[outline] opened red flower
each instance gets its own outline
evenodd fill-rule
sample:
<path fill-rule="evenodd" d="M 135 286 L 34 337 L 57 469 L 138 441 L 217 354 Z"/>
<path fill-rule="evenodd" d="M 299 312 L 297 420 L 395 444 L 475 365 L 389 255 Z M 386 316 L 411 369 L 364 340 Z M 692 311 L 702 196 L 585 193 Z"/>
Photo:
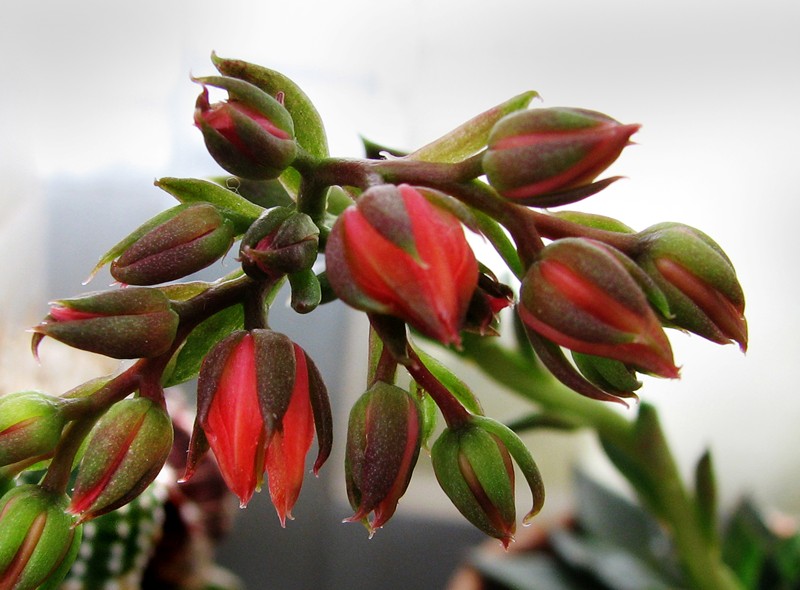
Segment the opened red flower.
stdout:
<path fill-rule="evenodd" d="M 357 309 L 399 317 L 424 334 L 447 344 L 458 343 L 468 307 L 477 284 L 478 266 L 460 223 L 455 217 L 431 204 L 420 191 L 408 185 L 385 185 L 369 189 L 359 198 L 358 203 L 342 213 L 333 228 L 326 247 L 326 260 L 328 276 L 334 290 L 341 299 Z"/>
<path fill-rule="evenodd" d="M 265 471 L 268 475 L 270 494 L 282 523 L 289 516 L 300 492 L 305 471 L 305 459 L 316 431 L 319 447 L 314 469 L 318 471 L 330 452 L 331 415 L 325 388 L 316 368 L 303 350 L 284 335 L 268 330 L 237 331 L 216 345 L 206 358 L 201 369 L 198 391 L 199 403 L 197 421 L 203 435 L 196 428 L 191 447 L 186 479 L 193 473 L 199 436 L 205 437 L 215 456 L 226 484 L 239 497 L 242 507 L 247 504 L 256 490 L 260 489 Z"/>

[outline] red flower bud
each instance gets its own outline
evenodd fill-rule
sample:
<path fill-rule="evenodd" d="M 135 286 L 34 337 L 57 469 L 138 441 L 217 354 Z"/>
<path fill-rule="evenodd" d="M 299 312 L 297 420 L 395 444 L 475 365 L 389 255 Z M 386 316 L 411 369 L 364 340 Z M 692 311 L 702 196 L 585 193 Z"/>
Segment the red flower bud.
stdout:
<path fill-rule="evenodd" d="M 167 351 L 174 341 L 179 321 L 177 314 L 171 309 L 170 302 L 165 294 L 155 289 L 130 288 L 91 293 L 74 298 L 56 301 L 42 323 L 33 328 L 33 349 L 35 354 L 39 343 L 45 336 L 49 336 L 70 346 L 116 358 L 144 358 L 157 356 Z"/>
<path fill-rule="evenodd" d="M 227 171 L 241 177 L 259 180 L 276 178 L 295 158 L 297 151 L 294 135 L 293 121 L 287 110 L 273 97 L 246 81 L 230 77 L 212 76 L 196 80 L 203 85 L 203 91 L 197 100 L 194 118 L 196 126 L 202 131 L 207 148 L 214 159 Z M 214 86 L 228 91 L 229 101 L 210 104 L 206 86 Z"/>
<path fill-rule="evenodd" d="M 166 411 L 151 400 L 139 397 L 120 401 L 112 406 L 100 419 L 90 433 L 85 452 L 78 470 L 69 511 L 83 521 L 89 520 L 125 505 L 144 491 L 156 477 L 165 463 L 172 447 L 173 435 L 172 423 Z"/>
<path fill-rule="evenodd" d="M 671 315 L 668 319 L 668 324 L 685 329 L 717 343 L 725 344 L 735 340 L 743 351 L 747 348 L 748 333 L 744 312 L 745 302 L 743 293 L 732 264 L 721 248 L 707 235 L 691 227 L 674 223 L 665 223 L 648 228 L 639 234 L 642 241 L 642 253 L 636 261 L 652 278 L 667 298 Z"/>
<path fill-rule="evenodd" d="M 357 309 L 399 317 L 424 334 L 445 344 L 458 343 L 467 310 L 477 283 L 478 269 L 475 257 L 465 238 L 461 225 L 455 217 L 431 204 L 419 190 L 407 185 L 395 186 L 385 185 L 367 190 L 356 203 L 342 213 L 332 229 L 326 248 L 327 275 L 333 289 L 342 300 Z"/>
<path fill-rule="evenodd" d="M 301 348 L 284 335 L 268 330 L 237 331 L 218 343 L 205 358 L 201 368 L 198 385 L 198 411 L 185 480 L 191 476 L 197 459 L 196 453 L 205 438 L 213 451 L 226 484 L 239 497 L 242 507 L 247 504 L 255 491 L 260 488 L 265 470 L 268 474 L 270 493 L 282 524 L 290 513 L 299 494 L 305 469 L 305 458 L 316 430 L 319 448 L 314 470 L 318 471 L 330 452 L 331 415 L 326 390 L 316 367 Z"/>
<path fill-rule="evenodd" d="M 522 283 L 518 311 L 523 322 L 531 329 L 552 342 L 578 352 L 615 359 L 644 371 L 666 377 L 677 377 L 678 370 L 673 361 L 671 346 L 641 287 L 619 259 L 608 247 L 592 240 L 577 238 L 568 238 L 554 241 L 542 251 L 540 259 L 530 267 Z"/>
<path fill-rule="evenodd" d="M 345 520 L 349 522 L 364 521 L 371 534 L 386 523 L 395 511 L 399 500 L 408 487 L 421 445 L 422 423 L 421 412 L 415 399 L 398 387 L 382 382 L 378 382 L 353 405 L 349 420 L 345 464 L 348 498 L 356 514 Z M 374 516 L 370 522 L 366 519 L 371 512 Z"/>
<path fill-rule="evenodd" d="M 47 458 L 51 455 L 60 439 L 66 421 L 61 411 L 62 400 L 34 391 L 26 391 L 0 396 L 0 467 L 24 461 L 28 464 Z"/>
<path fill-rule="evenodd" d="M 110 273 L 120 283 L 132 285 L 152 285 L 178 279 L 205 268 L 223 256 L 232 245 L 235 231 L 233 223 L 223 217 L 217 208 L 207 203 L 194 203 L 187 205 L 179 205 L 165 212 L 140 227 L 110 251 L 120 251 L 120 256 L 111 263 Z"/>
<path fill-rule="evenodd" d="M 64 511 L 69 500 L 65 495 L 52 493 L 37 486 L 28 484 L 15 487 L 0 498 L 0 589 L 31 590 L 38 588 L 57 588 L 66 575 L 76 558 L 80 545 L 82 528 L 75 525 L 74 519 Z"/>
<path fill-rule="evenodd" d="M 571 202 L 592 194 L 605 187 L 608 182 L 591 183 L 599 174 L 615 161 L 639 125 L 624 125 L 605 115 L 589 110 L 562 107 L 519 111 L 508 115 L 495 124 L 488 141 L 488 149 L 483 159 L 483 168 L 491 185 L 503 196 L 535 206 L 551 206 Z"/>

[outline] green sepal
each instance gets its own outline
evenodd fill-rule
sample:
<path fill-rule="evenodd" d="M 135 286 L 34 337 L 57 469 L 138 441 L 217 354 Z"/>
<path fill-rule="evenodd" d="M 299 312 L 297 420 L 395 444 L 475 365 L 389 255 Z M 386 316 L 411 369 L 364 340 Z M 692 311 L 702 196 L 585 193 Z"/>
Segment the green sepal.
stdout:
<path fill-rule="evenodd" d="M 237 193 L 211 181 L 191 178 L 183 178 L 165 177 L 156 180 L 154 184 L 171 195 L 183 204 L 199 202 L 209 203 L 215 206 L 225 218 L 233 223 L 236 235 L 242 235 L 263 212 L 263 208 Z"/>
<path fill-rule="evenodd" d="M 422 147 L 409 155 L 410 159 L 432 162 L 439 162 L 452 163 L 460 161 L 472 155 L 484 147 L 487 143 L 490 133 L 496 122 L 508 114 L 527 108 L 531 101 L 539 95 L 534 91 L 528 91 L 514 97 L 476 116 L 445 135 Z"/>
<path fill-rule="evenodd" d="M 628 234 L 635 233 L 634 230 L 619 220 L 606 216 L 579 211 L 560 211 L 549 213 L 554 217 L 589 228 Z"/>
<path fill-rule="evenodd" d="M 523 519 L 523 524 L 529 524 L 533 517 L 540 512 L 545 500 L 545 490 L 542 478 L 537 466 L 530 452 L 527 447 L 515 432 L 503 424 L 488 417 L 477 416 L 473 418 L 473 423 L 487 432 L 496 436 L 504 445 L 520 469 L 528 484 L 532 498 L 532 507 Z"/>
<path fill-rule="evenodd" d="M 414 347 L 415 351 L 425 366 L 448 391 L 460 402 L 462 406 L 472 414 L 480 417 L 484 413 L 479 400 L 468 386 L 444 364 L 440 361 L 420 348 Z"/>
<path fill-rule="evenodd" d="M 416 395 L 419 405 L 422 422 L 421 445 L 426 449 L 430 449 L 429 441 L 438 424 L 438 407 L 432 397 L 413 380 L 410 385 L 411 393 Z"/>

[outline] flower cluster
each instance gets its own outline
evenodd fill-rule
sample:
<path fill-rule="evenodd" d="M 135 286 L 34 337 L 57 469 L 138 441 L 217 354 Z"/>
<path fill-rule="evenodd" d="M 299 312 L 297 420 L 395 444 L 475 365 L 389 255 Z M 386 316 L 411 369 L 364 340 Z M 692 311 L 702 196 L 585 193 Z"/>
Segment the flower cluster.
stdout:
<path fill-rule="evenodd" d="M 617 177 L 596 180 L 620 155 L 639 126 L 621 123 L 595 111 L 573 108 L 527 108 L 533 92 L 499 105 L 417 152 L 389 158 L 343 159 L 329 157 L 323 124 L 308 97 L 286 76 L 251 63 L 213 58 L 220 75 L 201 78 L 194 119 L 215 162 L 236 179 L 237 190 L 206 180 L 166 178 L 156 183 L 180 203 L 141 225 L 99 259 L 123 287 L 57 300 L 33 333 L 34 352 L 46 336 L 85 351 L 134 361 L 119 373 L 89 382 L 59 397 L 25 391 L 0 398 L 0 483 L 9 490 L 0 500 L 0 587 L 27 588 L 58 583 L 74 558 L 82 524 L 128 503 L 148 488 L 167 460 L 174 439 L 166 402 L 167 389 L 197 377 L 197 409 L 183 481 L 191 480 L 200 461 L 210 450 L 228 487 L 245 507 L 265 481 L 282 526 L 291 517 L 303 483 L 308 453 L 316 437 L 315 474 L 331 453 L 334 435 L 328 391 L 312 359 L 293 337 L 271 329 L 267 312 L 281 287 L 288 285 L 294 310 L 304 314 L 337 299 L 368 316 L 370 324 L 370 370 L 364 393 L 351 409 L 345 448 L 345 482 L 354 513 L 346 520 L 362 522 L 372 533 L 389 522 L 409 484 L 422 447 L 436 434 L 430 453 L 435 474 L 444 492 L 471 523 L 507 546 L 516 530 L 515 471 L 522 473 L 533 498 L 528 520 L 542 508 L 545 490 L 533 456 L 514 431 L 484 415 L 478 400 L 455 374 L 420 348 L 421 341 L 462 352 L 468 343 L 495 336 L 514 322 L 528 357 L 578 394 L 609 402 L 635 396 L 641 374 L 675 379 L 679 372 L 665 329 L 678 328 L 717 343 L 747 344 L 744 298 L 730 260 L 709 236 L 681 224 L 660 224 L 638 232 L 613 219 L 548 209 L 576 202 L 607 188 Z M 182 280 L 222 259 L 238 240 L 237 269 L 214 282 Z M 488 268 L 473 245 L 482 240 L 494 246 L 507 268 Z M 13 485 L 21 472 L 46 469 L 39 485 Z M 229 94 L 227 100 L 210 103 L 209 88 Z M 400 371 L 410 376 L 411 386 L 401 387 Z"/>

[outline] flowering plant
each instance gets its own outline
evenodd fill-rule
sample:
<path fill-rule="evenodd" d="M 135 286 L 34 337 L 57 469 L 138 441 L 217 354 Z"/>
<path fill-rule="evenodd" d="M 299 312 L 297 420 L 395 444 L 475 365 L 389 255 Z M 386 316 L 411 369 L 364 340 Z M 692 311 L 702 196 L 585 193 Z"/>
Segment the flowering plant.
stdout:
<path fill-rule="evenodd" d="M 574 204 L 609 187 L 618 177 L 598 178 L 620 155 L 638 128 L 593 111 L 574 108 L 528 108 L 536 93 L 526 92 L 481 114 L 436 141 L 407 154 L 369 143 L 366 159 L 330 157 L 323 124 L 311 101 L 293 81 L 263 66 L 213 56 L 219 74 L 201 78 L 194 119 L 211 155 L 236 182 L 163 177 L 155 183 L 180 203 L 141 225 L 101 257 L 95 271 L 108 264 L 119 287 L 55 302 L 33 333 L 33 351 L 46 336 L 83 350 L 134 361 L 115 374 L 97 378 L 59 396 L 23 391 L 0 399 L 0 485 L 9 490 L 0 500 L 0 528 L 14 532 L 0 539 L 0 588 L 56 587 L 76 556 L 82 526 L 127 505 L 146 491 L 168 459 L 173 442 L 166 390 L 198 377 L 196 413 L 181 481 L 190 483 L 211 453 L 227 486 L 245 506 L 265 480 L 282 525 L 302 490 L 307 455 L 316 437 L 315 472 L 324 466 L 334 443 L 329 393 L 320 372 L 295 337 L 272 330 L 268 312 L 279 289 L 289 283 L 292 309 L 304 315 L 336 299 L 368 315 L 370 328 L 369 369 L 363 393 L 351 410 L 345 448 L 345 474 L 353 521 L 363 523 L 371 535 L 391 519 L 410 481 L 422 448 L 428 449 L 441 488 L 469 522 L 507 547 L 516 532 L 515 472 L 520 472 L 530 490 L 531 505 L 522 522 L 533 520 L 545 501 L 545 486 L 532 453 L 515 432 L 525 426 L 594 429 L 608 455 L 673 538 L 685 584 L 698 588 L 737 588 L 741 585 L 719 554 L 711 457 L 701 459 L 693 491 L 682 484 L 652 407 L 642 402 L 633 421 L 606 406 L 636 406 L 641 374 L 674 379 L 679 373 L 665 328 L 693 332 L 715 343 L 747 344 L 744 298 L 731 261 L 713 240 L 695 228 L 671 222 L 636 231 L 615 219 L 552 208 Z M 456 374 L 419 345 L 422 341 L 449 349 L 477 363 L 486 374 L 535 402 L 538 413 L 513 428 L 485 415 L 476 396 Z M 237 241 L 239 268 L 215 281 L 179 281 L 225 256 Z M 498 254 L 504 268 L 487 267 L 467 236 L 483 238 Z M 209 91 L 227 93 L 227 99 L 213 103 Z M 41 480 L 25 483 L 43 469 Z"/>

